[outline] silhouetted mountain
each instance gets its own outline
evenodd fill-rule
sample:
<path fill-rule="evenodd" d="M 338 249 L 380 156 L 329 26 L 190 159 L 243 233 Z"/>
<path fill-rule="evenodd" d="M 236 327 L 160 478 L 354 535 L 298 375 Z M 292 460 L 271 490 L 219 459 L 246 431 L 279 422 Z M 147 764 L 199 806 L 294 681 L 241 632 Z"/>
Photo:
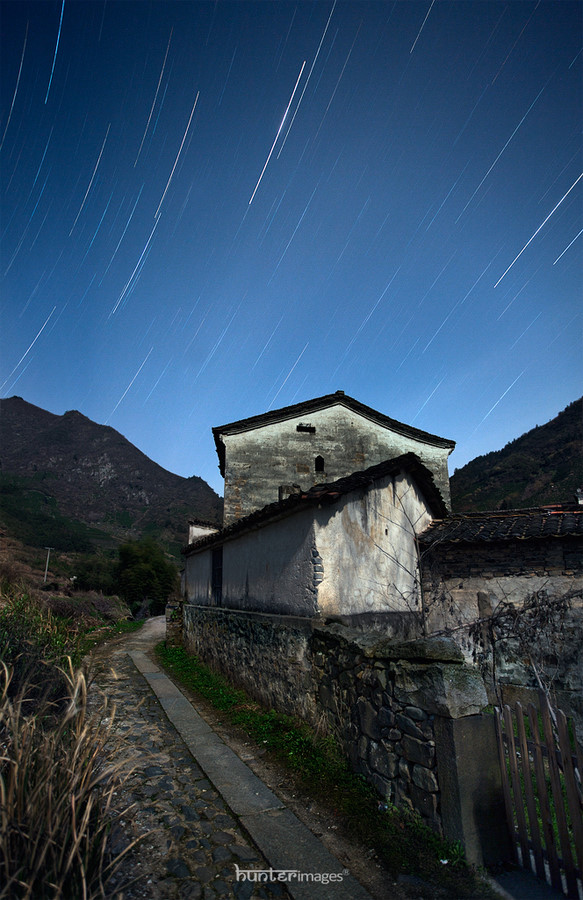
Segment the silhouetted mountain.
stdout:
<path fill-rule="evenodd" d="M 28 403 L 18 396 L 0 401 L 0 458 L 3 490 L 0 499 L 0 510 L 6 526 L 12 531 L 18 505 L 24 505 L 24 519 L 27 511 L 38 518 L 37 528 L 43 516 L 52 519 L 55 527 L 64 520 L 72 520 L 119 539 L 149 534 L 173 545 L 186 543 L 187 521 L 190 516 L 218 523 L 222 520 L 222 499 L 198 476 L 185 478 L 169 472 L 151 460 L 113 428 L 97 424 L 77 411 L 71 411 L 59 416 Z M 86 540 L 91 534 L 82 528 Z M 93 538 L 100 537 L 94 530 Z"/>
<path fill-rule="evenodd" d="M 457 513 L 499 509 L 532 507 L 556 503 L 574 503 L 576 489 L 583 488 L 583 398 L 572 403 L 547 424 L 538 426 L 506 445 L 503 449 L 478 457 L 454 472 L 450 480 L 453 511 Z"/>

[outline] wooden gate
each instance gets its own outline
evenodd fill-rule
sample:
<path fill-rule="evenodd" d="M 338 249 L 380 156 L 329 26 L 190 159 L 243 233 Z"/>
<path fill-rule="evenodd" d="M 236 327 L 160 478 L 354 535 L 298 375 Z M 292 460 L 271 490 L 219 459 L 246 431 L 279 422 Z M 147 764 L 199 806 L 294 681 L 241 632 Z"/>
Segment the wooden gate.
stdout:
<path fill-rule="evenodd" d="M 555 727 L 545 695 L 541 694 L 539 711 L 531 703 L 526 710 L 517 702 L 514 711 L 507 705 L 496 710 L 498 746 L 507 816 L 516 861 L 574 900 L 579 900 L 583 868 L 583 794 L 581 780 L 583 768 L 583 753 L 562 711 L 557 710 Z"/>

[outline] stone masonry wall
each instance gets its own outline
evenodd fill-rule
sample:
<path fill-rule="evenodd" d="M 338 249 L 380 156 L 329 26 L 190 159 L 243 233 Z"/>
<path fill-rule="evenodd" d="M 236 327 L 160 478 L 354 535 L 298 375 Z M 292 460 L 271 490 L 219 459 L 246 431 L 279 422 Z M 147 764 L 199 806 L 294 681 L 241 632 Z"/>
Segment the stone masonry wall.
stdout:
<path fill-rule="evenodd" d="M 484 850 L 492 835 L 484 839 L 482 832 L 494 831 L 502 824 L 496 751 L 486 732 L 494 734 L 492 717 L 479 715 L 488 701 L 478 670 L 464 664 L 462 653 L 450 639 L 438 638 L 395 643 L 381 634 L 363 634 L 340 624 L 305 618 L 277 616 L 185 604 L 183 644 L 206 663 L 242 687 L 265 706 L 302 718 L 315 728 L 335 734 L 356 772 L 362 773 L 386 801 L 417 810 L 430 827 L 464 843 L 469 860 L 479 863 L 497 856 L 499 848 Z M 450 784 L 462 775 L 466 782 L 476 782 L 461 801 L 456 791 L 443 792 L 444 779 Z M 482 758 L 478 745 L 489 749 L 487 758 Z M 463 725 L 463 742 L 455 739 Z"/>
<path fill-rule="evenodd" d="M 309 639 L 311 632 L 311 618 L 273 615 L 251 612 L 185 604 L 183 609 L 184 623 L 183 641 L 186 648 L 216 671 L 221 672 L 234 684 L 242 687 L 253 697 L 268 708 L 273 708 L 290 715 L 296 715 L 313 724 L 317 721 L 316 703 L 312 687 Z"/>
<path fill-rule="evenodd" d="M 330 727 L 340 740 L 355 770 L 365 775 L 367 779 L 388 802 L 418 810 L 436 830 L 441 831 L 439 792 L 434 726 L 435 714 L 410 703 L 407 693 L 394 693 L 399 666 L 382 659 L 366 657 L 357 645 L 348 643 L 336 632 L 328 633 L 323 629 L 315 632 L 312 644 L 314 671 L 320 708 L 324 711 Z"/>
<path fill-rule="evenodd" d="M 171 602 L 166 605 L 165 613 L 166 623 L 166 640 L 174 646 L 182 646 L 183 624 L 183 606 L 182 602 Z"/>

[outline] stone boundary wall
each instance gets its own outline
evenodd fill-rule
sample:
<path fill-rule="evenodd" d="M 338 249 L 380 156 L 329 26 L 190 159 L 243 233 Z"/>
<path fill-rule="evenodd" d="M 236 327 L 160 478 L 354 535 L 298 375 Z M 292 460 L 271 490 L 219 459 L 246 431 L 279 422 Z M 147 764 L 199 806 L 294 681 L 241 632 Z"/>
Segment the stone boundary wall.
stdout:
<path fill-rule="evenodd" d="M 311 662 L 309 656 L 309 638 L 312 631 L 310 618 L 260 613 L 214 607 L 183 604 L 184 629 L 182 638 L 185 647 L 216 671 L 226 676 L 232 683 L 245 689 L 249 695 L 265 706 L 293 716 L 298 716 L 314 725 L 317 719 L 317 711 L 311 678 Z"/>
<path fill-rule="evenodd" d="M 166 628 L 166 639 L 172 646 L 182 646 L 183 628 L 183 604 L 180 602 L 167 603 L 165 610 Z"/>
<path fill-rule="evenodd" d="M 479 865 L 504 859 L 508 850 L 493 717 L 480 714 L 487 703 L 486 690 L 477 670 L 465 664 L 462 653 L 450 639 L 440 638 L 396 642 L 379 633 L 362 633 L 335 622 L 184 604 L 183 644 L 187 649 L 266 706 L 306 720 L 314 729 L 335 734 L 356 772 L 362 773 L 386 801 L 416 810 L 433 829 L 463 843 L 469 861 Z"/>

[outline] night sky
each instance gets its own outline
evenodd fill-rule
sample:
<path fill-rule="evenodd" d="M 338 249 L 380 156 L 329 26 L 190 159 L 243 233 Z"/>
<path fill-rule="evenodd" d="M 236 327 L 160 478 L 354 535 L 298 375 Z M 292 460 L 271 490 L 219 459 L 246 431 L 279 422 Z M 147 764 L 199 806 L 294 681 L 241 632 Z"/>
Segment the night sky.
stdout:
<path fill-rule="evenodd" d="M 78 2 L 3 2 L 0 141 L 2 208 L 0 395 L 21 397 L 56 414 L 75 408 L 97 422 L 113 426 L 160 465 L 183 476 L 200 475 L 222 494 L 210 427 L 339 390 L 407 424 L 457 441 L 449 471 L 547 421 L 583 393 L 582 310 L 581 2 L 386 1 L 382 2 Z"/>

